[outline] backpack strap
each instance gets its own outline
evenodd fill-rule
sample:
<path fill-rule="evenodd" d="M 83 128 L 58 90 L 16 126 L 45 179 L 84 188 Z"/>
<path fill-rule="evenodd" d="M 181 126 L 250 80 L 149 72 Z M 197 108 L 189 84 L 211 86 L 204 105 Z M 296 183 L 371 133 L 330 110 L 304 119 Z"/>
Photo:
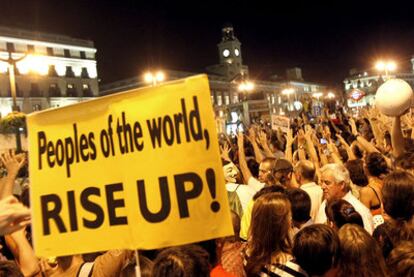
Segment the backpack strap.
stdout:
<path fill-rule="evenodd" d="M 76 276 L 79 277 L 91 277 L 92 275 L 93 270 L 94 262 L 87 262 L 83 263 L 79 269 L 79 270 Z"/>

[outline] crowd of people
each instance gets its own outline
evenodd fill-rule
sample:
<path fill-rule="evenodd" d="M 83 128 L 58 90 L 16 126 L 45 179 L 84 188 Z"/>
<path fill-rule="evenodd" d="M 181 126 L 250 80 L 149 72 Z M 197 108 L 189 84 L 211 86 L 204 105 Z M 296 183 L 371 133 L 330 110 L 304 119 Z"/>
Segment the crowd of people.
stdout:
<path fill-rule="evenodd" d="M 331 114 L 326 109 L 321 117 L 313 119 L 304 114 L 293 119 L 287 133 L 273 129 L 266 123 L 253 124 L 245 131 L 232 136 L 220 134 L 219 141 L 228 198 L 231 211 L 234 235 L 187 245 L 149 251 L 140 251 L 139 260 L 141 276 L 241 276 L 329 276 L 414 276 L 414 138 L 413 117 L 409 114 L 392 118 L 384 116 L 374 108 L 363 110 L 358 116 L 352 116 L 339 109 Z M 28 195 L 29 186 L 24 185 L 20 196 L 12 196 L 16 178 L 27 175 L 25 156 L 10 151 L 3 154 L 0 158 L 6 173 L 0 181 L 0 231 L 1 239 L 0 276 L 135 276 L 136 258 L 131 250 L 112 250 L 102 253 L 93 253 L 45 259 L 36 257 L 31 245 L 30 218 Z"/>

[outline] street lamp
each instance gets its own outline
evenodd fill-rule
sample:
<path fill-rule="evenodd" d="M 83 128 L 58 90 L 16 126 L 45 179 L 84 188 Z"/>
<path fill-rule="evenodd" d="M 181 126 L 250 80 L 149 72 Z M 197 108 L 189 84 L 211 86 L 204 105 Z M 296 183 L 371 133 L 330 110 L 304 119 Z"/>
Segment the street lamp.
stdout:
<path fill-rule="evenodd" d="M 330 92 L 328 92 L 327 97 L 329 99 L 334 99 L 336 97 L 334 93 Z"/>
<path fill-rule="evenodd" d="M 386 62 L 382 61 L 378 61 L 375 66 L 376 69 L 381 72 L 385 72 L 385 77 L 388 78 L 388 73 L 391 71 L 395 71 L 397 67 L 396 63 L 393 61 L 388 61 Z"/>
<path fill-rule="evenodd" d="M 248 92 L 249 92 L 253 90 L 255 86 L 256 85 L 252 82 L 248 81 L 243 81 L 239 84 L 238 89 L 238 90 L 244 93 L 245 95 L 247 91 Z"/>
<path fill-rule="evenodd" d="M 147 83 L 152 84 L 152 86 L 156 86 L 159 82 L 161 82 L 165 80 L 165 75 L 163 71 L 158 71 L 156 72 L 148 72 L 144 74 L 144 81 Z"/>
<path fill-rule="evenodd" d="M 27 57 L 27 54 L 22 54 L 22 56 L 18 58 L 14 59 L 12 56 L 12 52 L 8 52 L 9 57 L 6 59 L 0 58 L 0 61 L 3 62 L 7 63 L 9 75 L 10 87 L 12 98 L 13 100 L 12 111 L 19 111 L 19 107 L 17 106 L 16 95 L 16 90 L 15 71 L 16 63 L 20 61 L 21 61 Z"/>

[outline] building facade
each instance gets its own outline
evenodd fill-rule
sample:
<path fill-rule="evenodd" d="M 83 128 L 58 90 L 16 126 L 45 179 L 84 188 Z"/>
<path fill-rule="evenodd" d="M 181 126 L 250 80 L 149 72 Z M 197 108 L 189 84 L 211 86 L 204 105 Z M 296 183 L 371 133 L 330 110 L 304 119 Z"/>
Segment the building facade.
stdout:
<path fill-rule="evenodd" d="M 18 108 L 24 113 L 28 113 L 53 107 L 59 107 L 97 97 L 99 93 L 97 66 L 95 55 L 97 51 L 92 41 L 76 39 L 65 36 L 29 31 L 5 27 L 0 27 L 0 74 L 0 112 L 3 117 L 12 110 L 13 99 L 11 93 L 9 73 L 10 65 L 15 60 L 22 59 L 14 64 L 14 71 L 17 96 L 16 100 Z"/>
<path fill-rule="evenodd" d="M 345 97 L 346 98 L 348 107 L 352 108 L 356 108 L 361 107 L 370 106 L 374 105 L 376 91 L 385 81 L 391 78 L 396 78 L 401 79 L 405 81 L 412 87 L 414 87 L 414 56 L 411 60 L 412 67 L 412 71 L 410 72 L 391 73 L 386 75 L 384 74 L 378 74 L 378 72 L 370 71 L 358 71 L 354 69 L 350 71 L 350 76 L 346 78 L 343 82 L 344 83 Z"/>
<path fill-rule="evenodd" d="M 220 132 L 234 132 L 239 128 L 258 120 L 270 121 L 272 114 L 292 116 L 304 109 L 308 109 L 310 113 L 315 113 L 312 109 L 315 105 L 321 106 L 320 100 L 311 96 L 316 93 L 326 92 L 326 86 L 315 83 L 305 82 L 301 76 L 301 71 L 298 67 L 287 71 L 289 79 L 276 81 L 268 80 L 250 80 L 248 66 L 243 64 L 241 43 L 237 38 L 231 25 L 223 26 L 221 42 L 217 44 L 219 59 L 219 64 L 206 67 L 205 72 L 189 72 L 165 70 L 164 73 L 168 80 L 173 80 L 188 77 L 196 74 L 207 73 L 211 92 L 211 100 L 215 113 L 218 127 Z M 148 85 L 139 76 L 100 86 L 101 95 L 106 95 Z M 249 82 L 254 84 L 251 89 L 244 88 L 239 85 Z M 291 89 L 292 94 L 287 95 L 282 92 L 287 89 Z"/>

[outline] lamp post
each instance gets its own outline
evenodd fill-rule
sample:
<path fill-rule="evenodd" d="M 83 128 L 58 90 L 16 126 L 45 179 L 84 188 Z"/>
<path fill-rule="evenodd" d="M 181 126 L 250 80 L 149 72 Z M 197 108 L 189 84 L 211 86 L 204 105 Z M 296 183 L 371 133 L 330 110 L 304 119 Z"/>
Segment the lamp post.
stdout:
<path fill-rule="evenodd" d="M 155 86 L 159 83 L 165 80 L 165 75 L 163 71 L 159 71 L 155 72 L 148 72 L 144 74 L 144 81 L 147 83 L 153 85 L 151 86 Z"/>
<path fill-rule="evenodd" d="M 16 90 L 15 71 L 16 63 L 20 61 L 21 61 L 27 57 L 27 54 L 23 54 L 20 58 L 13 59 L 12 54 L 12 52 L 8 52 L 9 57 L 6 59 L 0 58 L 0 61 L 3 62 L 7 63 L 8 67 L 10 86 L 11 94 L 13 102 L 12 107 L 12 111 L 19 111 L 19 107 L 17 106 L 16 95 Z"/>
<path fill-rule="evenodd" d="M 396 63 L 393 61 L 388 61 L 386 62 L 382 61 L 378 61 L 375 66 L 376 69 L 380 72 L 384 72 L 385 74 L 386 79 L 388 79 L 388 73 L 391 71 L 395 71 L 397 67 Z"/>

